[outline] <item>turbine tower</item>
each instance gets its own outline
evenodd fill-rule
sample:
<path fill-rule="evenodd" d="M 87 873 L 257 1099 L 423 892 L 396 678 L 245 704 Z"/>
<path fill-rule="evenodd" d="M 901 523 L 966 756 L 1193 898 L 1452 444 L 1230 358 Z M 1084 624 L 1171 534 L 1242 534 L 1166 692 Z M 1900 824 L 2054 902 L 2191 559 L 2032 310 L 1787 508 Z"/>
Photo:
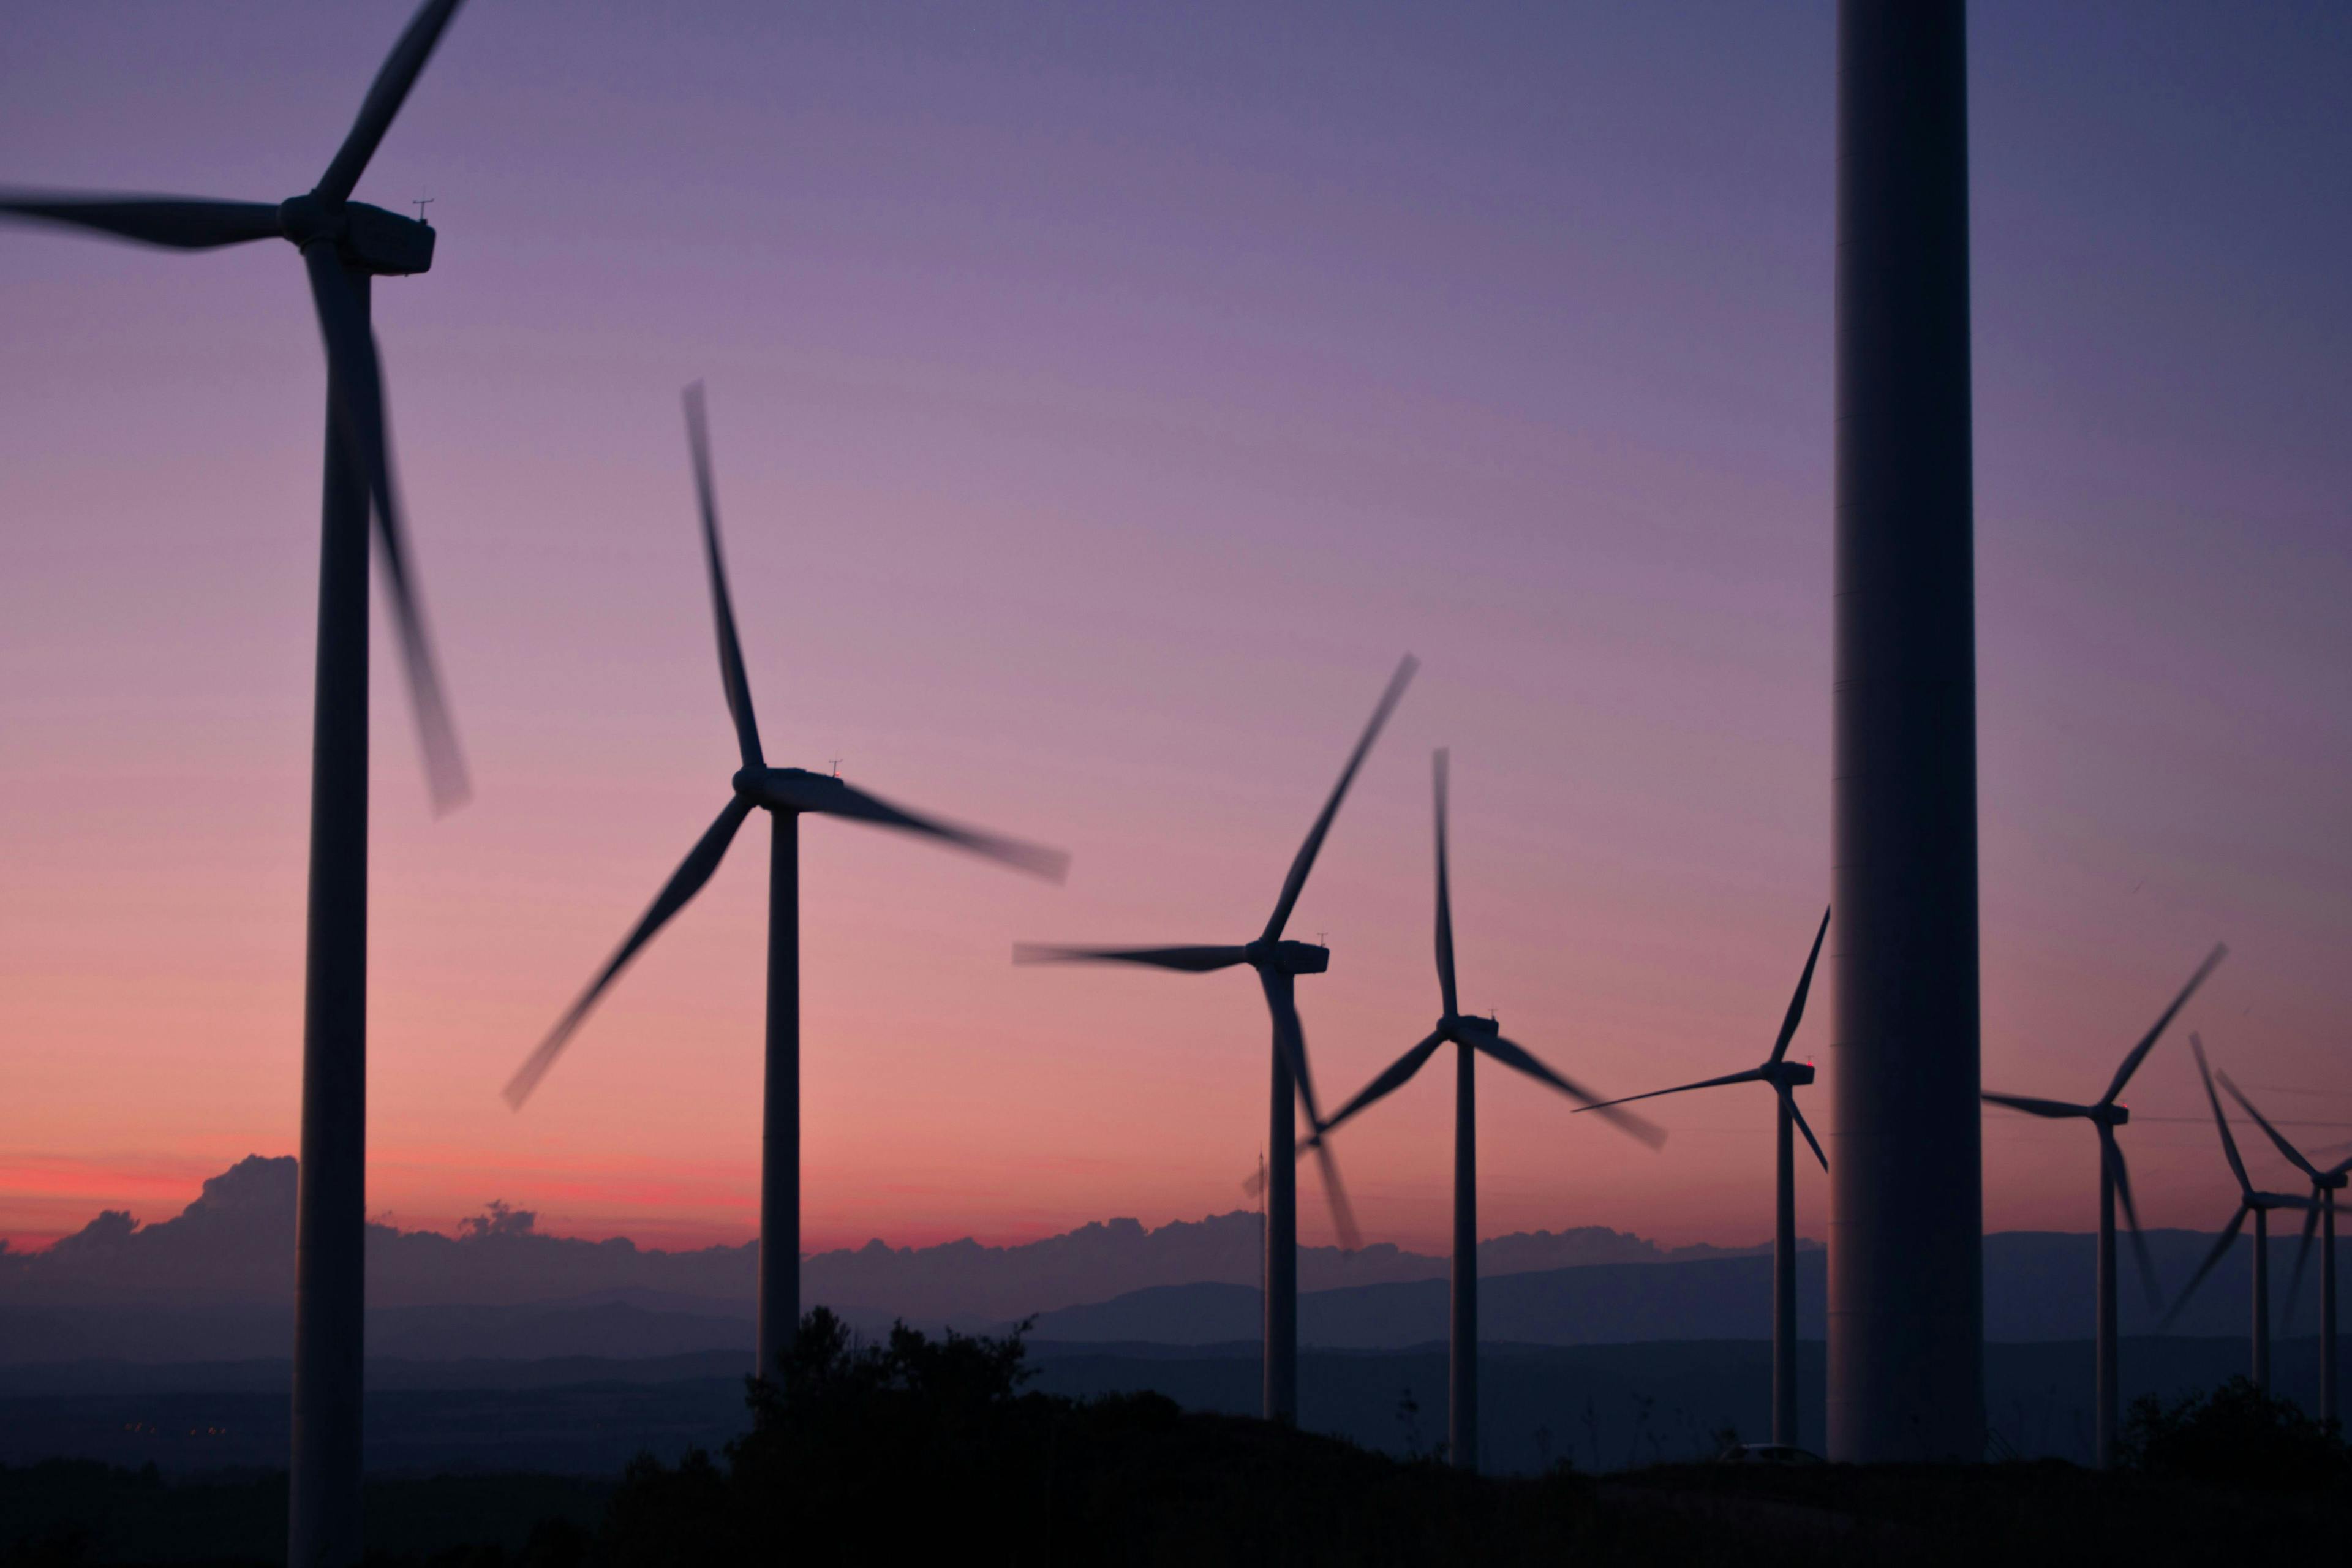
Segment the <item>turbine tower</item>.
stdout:
<path fill-rule="evenodd" d="M 1842 936 L 1834 964 L 1833 1110 L 1829 1275 L 1828 1457 L 1838 1461 L 1979 1460 L 1984 1444 L 1982 1238 L 1965 16 L 1963 0 L 1842 0 L 1839 17 L 1835 394 L 1836 491 L 1832 899 Z"/>
<path fill-rule="evenodd" d="M 2224 1072 L 2220 1081 L 2290 1162 L 2305 1173 L 2312 1185 L 2312 1204 L 2306 1214 L 2291 1280 L 2284 1323 L 2291 1328 L 2315 1227 L 2324 1226 L 2320 1355 L 2322 1422 L 2332 1425 L 2338 1420 L 2337 1318 L 2336 1265 L 2336 1194 L 2352 1180 L 2352 1157 L 2323 1171 L 2311 1163 L 2252 1104 Z"/>
<path fill-rule="evenodd" d="M 1776 1184 L 1773 1312 L 1773 1443 L 1791 1447 L 1798 1445 L 1798 1413 L 1795 1197 L 1792 1129 L 1802 1133 L 1825 1172 L 1829 1165 L 1820 1143 L 1794 1101 L 1793 1089 L 1814 1082 L 1815 1070 L 1811 1064 L 1787 1061 L 1786 1054 L 1801 1020 L 1831 914 L 1826 910 L 1774 1046 L 1765 1063 L 1748 1070 L 1607 1103 L 1615 1104 L 1730 1084 L 1759 1081 L 1774 1088 L 1777 1102 Z"/>
<path fill-rule="evenodd" d="M 2226 955 L 2227 947 L 2217 944 L 2179 994 L 2122 1062 L 2105 1094 L 2095 1104 L 2084 1105 L 1987 1091 L 1980 1096 L 1985 1101 L 2047 1119 L 2084 1119 L 2092 1122 L 2100 1142 L 2099 1218 L 2096 1268 L 2095 1392 L 2095 1467 L 2105 1468 L 2113 1464 L 2119 1426 L 2119 1381 L 2116 1212 L 2120 1198 L 2151 1309 L 2159 1304 L 2153 1264 L 2136 1214 L 2126 1164 L 2115 1131 L 2130 1119 L 2117 1099 L 2179 1010 Z"/>
<path fill-rule="evenodd" d="M 2266 1394 L 2271 1386 L 2271 1339 L 2267 1231 L 2267 1215 L 2273 1210 L 2307 1210 L 2314 1205 L 2311 1199 L 2258 1190 L 2252 1185 L 2222 1110 L 2199 1035 L 2191 1033 L 2190 1043 L 2221 1137 L 2223 1151 L 2241 1191 L 2240 1204 L 2216 1244 L 2162 1320 L 2161 1327 L 2168 1329 L 2206 1278 L 2232 1246 L 2250 1214 L 2255 1225 L 2252 1267 L 2252 1381 Z"/>
<path fill-rule="evenodd" d="M 1297 1146 L 1294 1098 L 1314 1132 L 1324 1129 L 1307 1065 L 1304 1034 L 1295 998 L 1295 977 L 1328 971 L 1328 948 L 1286 939 L 1283 932 L 1351 782 L 1419 666 L 1410 653 L 1400 662 L 1329 796 L 1291 865 L 1270 918 L 1258 936 L 1244 944 L 1139 948 L 1021 944 L 1014 951 L 1015 963 L 1114 963 L 1201 973 L 1246 964 L 1255 970 L 1272 1016 L 1268 1149 Z M 1297 1409 L 1297 1227 L 1295 1173 L 1292 1161 L 1269 1160 L 1266 1173 L 1263 1313 L 1262 1413 L 1268 1421 L 1294 1422 Z M 1328 1146 L 1314 1142 L 1340 1245 L 1353 1251 L 1360 1238 Z"/>
<path fill-rule="evenodd" d="M 761 745 L 720 547 L 701 388 L 698 383 L 684 396 L 723 689 L 739 743 L 741 765 L 730 780 L 731 797 L 623 943 L 505 1087 L 505 1098 L 518 1110 L 553 1064 L 596 1001 L 635 956 L 709 880 L 745 819 L 755 810 L 767 810 L 772 820 L 756 1363 L 759 1377 L 772 1377 L 799 1321 L 800 1113 L 800 995 L 798 823 L 803 815 L 830 815 L 922 835 L 1057 881 L 1067 869 L 1065 854 L 905 811 L 825 773 L 768 766 Z"/>
<path fill-rule="evenodd" d="M 1458 1009 L 1447 857 L 1448 752 L 1441 748 L 1433 755 L 1435 842 L 1435 958 L 1443 1009 L 1433 1031 L 1348 1101 L 1305 1145 L 1318 1148 L 1337 1127 L 1411 1079 L 1444 1044 L 1456 1046 L 1454 1178 L 1449 1357 L 1449 1458 L 1456 1467 L 1475 1472 L 1478 1466 L 1475 1063 L 1481 1052 L 1604 1113 L 1612 1122 L 1654 1148 L 1664 1142 L 1664 1134 L 1635 1114 L 1618 1110 L 1550 1068 L 1520 1046 L 1501 1036 L 1496 1018 L 1465 1015 Z"/>
<path fill-rule="evenodd" d="M 97 231 L 164 247 L 196 251 L 276 237 L 299 249 L 326 351 L 328 394 L 315 676 L 289 1496 L 289 1563 L 299 1568 L 360 1561 L 365 1142 L 370 519 L 372 515 L 436 812 L 462 804 L 467 783 L 412 576 L 387 437 L 382 374 L 371 322 L 372 278 L 421 274 L 431 266 L 436 232 L 424 223 L 350 198 L 460 0 L 426 0 L 382 66 L 350 132 L 313 189 L 278 204 L 73 193 L 0 193 L 0 214 Z"/>

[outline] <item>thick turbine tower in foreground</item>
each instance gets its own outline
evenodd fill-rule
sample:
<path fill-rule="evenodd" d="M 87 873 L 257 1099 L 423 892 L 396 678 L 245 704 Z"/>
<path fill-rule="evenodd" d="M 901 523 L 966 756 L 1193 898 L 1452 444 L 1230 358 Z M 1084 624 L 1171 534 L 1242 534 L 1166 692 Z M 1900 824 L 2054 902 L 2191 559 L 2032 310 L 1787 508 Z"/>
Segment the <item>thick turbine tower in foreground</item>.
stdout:
<path fill-rule="evenodd" d="M 761 750 L 720 548 L 701 391 L 698 384 L 686 394 L 686 408 L 724 693 L 739 742 L 741 767 L 731 776 L 731 797 L 621 946 L 504 1089 L 507 1100 L 518 1110 L 552 1065 L 598 998 L 632 959 L 710 879 L 740 827 L 756 808 L 772 816 L 767 1005 L 757 1325 L 757 1376 L 772 1377 L 799 1320 L 799 916 L 797 826 L 803 814 L 832 815 L 924 835 L 1057 881 L 1066 874 L 1066 855 L 904 811 L 828 774 L 767 765 Z"/>
<path fill-rule="evenodd" d="M 1982 1237 L 1965 14 L 1961 0 L 1843 0 L 1839 16 L 1834 471 L 1836 489 L 1832 895 L 1842 942 L 1833 952 L 1832 1130 L 1829 1277 L 1828 1457 L 1843 1461 L 1978 1460 L 1984 1447 Z"/>
<path fill-rule="evenodd" d="M 1435 840 L 1435 959 L 1443 1010 L 1433 1031 L 1370 1082 L 1306 1142 L 1319 1150 L 1325 1139 L 1342 1123 L 1411 1079 L 1443 1045 L 1456 1046 L 1454 1217 L 1449 1350 L 1449 1458 L 1456 1467 L 1474 1471 L 1478 1468 L 1475 1116 L 1474 1075 L 1476 1055 L 1481 1052 L 1597 1110 L 1608 1103 L 1549 1068 L 1522 1047 L 1500 1035 L 1496 1018 L 1463 1015 L 1458 1010 L 1447 847 L 1448 752 L 1441 749 L 1433 756 Z M 1654 1148 L 1664 1142 L 1662 1132 L 1635 1114 L 1612 1110 L 1606 1119 Z"/>
<path fill-rule="evenodd" d="M 2270 1388 L 2271 1337 L 2267 1215 L 2273 1210 L 2307 1210 L 2315 1205 L 2311 1199 L 2255 1189 L 2242 1158 L 2214 1087 L 2214 1081 L 2199 1035 L 2191 1034 L 2190 1042 L 2228 1163 L 2240 1189 L 2240 1202 L 2229 1224 L 2163 1319 L 2159 1328 L 2168 1329 L 2201 1284 L 2234 1244 L 2250 1214 L 2254 1221 L 2252 1290 L 2252 1379 L 2264 1394 Z"/>
<path fill-rule="evenodd" d="M 1246 964 L 1255 969 L 1273 1019 L 1268 1149 L 1275 1152 L 1297 1143 L 1294 1099 L 1315 1133 L 1324 1129 L 1308 1070 L 1303 1028 L 1295 1000 L 1295 977 L 1328 970 L 1328 949 L 1285 938 L 1284 931 L 1353 778 L 1419 665 L 1409 654 L 1400 663 L 1325 805 L 1291 864 L 1272 914 L 1259 935 L 1245 944 L 1122 948 L 1023 944 L 1015 949 L 1015 963 L 1114 963 L 1201 973 Z M 1274 1157 L 1267 1163 L 1262 1412 L 1266 1420 L 1293 1421 L 1297 1407 L 1297 1250 L 1295 1173 L 1292 1161 Z M 1359 1240 L 1335 1163 L 1326 1144 L 1313 1143 L 1342 1247 L 1352 1251 Z"/>
<path fill-rule="evenodd" d="M 276 205 L 181 197 L 0 193 L 0 214 L 85 228 L 169 248 L 201 250 L 274 237 L 298 247 L 326 348 L 328 405 L 315 683 L 289 1503 L 289 1562 L 299 1568 L 354 1563 L 361 1558 L 361 1452 L 365 1142 L 370 517 L 372 513 L 436 808 L 462 803 L 467 785 L 411 574 L 385 427 L 382 375 L 370 319 L 372 278 L 424 273 L 432 262 L 435 233 L 427 225 L 349 198 L 457 6 L 459 0 L 427 0 L 398 41 L 365 98 L 354 124 L 314 188 Z"/>
<path fill-rule="evenodd" d="M 2095 1104 L 2084 1105 L 1987 1091 L 1983 1100 L 2045 1119 L 2087 1119 L 2097 1131 L 2101 1154 L 2096 1271 L 2095 1389 L 2095 1466 L 2104 1468 L 2115 1462 L 2114 1446 L 2118 1434 L 2119 1382 L 2116 1213 L 2120 1199 L 2152 1308 L 2158 1300 L 2152 1262 L 2137 1220 L 2127 1168 L 2115 1131 L 2130 1120 L 2118 1098 L 2173 1018 L 2227 953 L 2226 948 L 2217 945 L 2175 999 L 2118 1067 L 2105 1095 Z"/>
<path fill-rule="evenodd" d="M 1768 1060 L 1756 1068 L 1607 1103 L 1614 1104 L 1737 1083 L 1763 1082 L 1774 1088 L 1777 1101 L 1776 1183 L 1773 1296 L 1773 1443 L 1794 1447 L 1798 1443 L 1796 1257 L 1793 1131 L 1800 1131 L 1826 1171 L 1826 1156 L 1794 1100 L 1793 1089 L 1814 1082 L 1815 1069 L 1810 1063 L 1788 1061 L 1787 1051 L 1801 1021 L 1831 914 L 1826 910 Z"/>

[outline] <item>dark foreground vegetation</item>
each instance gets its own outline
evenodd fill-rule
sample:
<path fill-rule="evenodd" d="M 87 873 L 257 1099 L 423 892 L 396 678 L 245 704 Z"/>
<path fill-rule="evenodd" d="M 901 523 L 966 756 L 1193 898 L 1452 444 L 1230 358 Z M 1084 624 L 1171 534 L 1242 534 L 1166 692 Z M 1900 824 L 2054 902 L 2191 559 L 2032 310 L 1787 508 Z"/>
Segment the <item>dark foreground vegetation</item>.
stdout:
<path fill-rule="evenodd" d="M 1237 1417 L 1184 1413 L 1156 1394 L 1078 1401 L 1028 1391 L 1022 1342 L 900 1331 L 866 1345 L 824 1311 L 811 1314 L 775 1385 L 752 1388 L 753 1429 L 718 1458 L 695 1453 L 675 1467 L 640 1459 L 611 1484 L 530 1476 L 447 1477 L 370 1483 L 371 1562 L 457 1568 L 890 1563 L 918 1556 L 961 1563 L 1602 1564 L 2018 1564 L 2242 1561 L 2263 1550 L 2333 1561 L 2352 1531 L 2352 1471 L 2338 1436 L 2242 1382 L 2169 1405 L 2144 1400 L 2132 1414 L 2128 1468 L 2103 1477 L 2061 1462 L 1908 1468 L 1661 1466 L 1595 1480 L 1563 1466 L 1538 1479 L 1483 1479 Z M 277 1474 L 167 1485 L 152 1473 L 57 1460 L 0 1472 L 0 1563 L 270 1562 L 282 1544 L 285 1482 Z"/>

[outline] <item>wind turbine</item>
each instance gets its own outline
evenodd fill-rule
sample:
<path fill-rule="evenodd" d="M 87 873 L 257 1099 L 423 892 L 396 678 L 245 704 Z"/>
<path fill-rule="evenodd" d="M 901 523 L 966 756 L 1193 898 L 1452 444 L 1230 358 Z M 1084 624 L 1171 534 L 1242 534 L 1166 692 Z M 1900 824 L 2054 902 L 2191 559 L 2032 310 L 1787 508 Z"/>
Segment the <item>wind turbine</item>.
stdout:
<path fill-rule="evenodd" d="M 1776 1214 L 1773 1308 L 1773 1443 L 1792 1447 L 1798 1445 L 1798 1418 L 1795 1197 L 1792 1130 L 1801 1131 L 1825 1172 L 1829 1166 L 1821 1146 L 1794 1101 L 1793 1089 L 1815 1081 L 1813 1065 L 1786 1060 L 1786 1054 L 1801 1020 L 1830 917 L 1826 910 L 1772 1050 L 1764 1064 L 1752 1069 L 1607 1103 L 1613 1104 L 1730 1084 L 1759 1081 L 1773 1087 L 1777 1100 Z"/>
<path fill-rule="evenodd" d="M 0 193 L 0 214 L 86 229 L 169 248 L 202 250 L 275 237 L 300 250 L 326 352 L 328 403 L 315 680 L 289 1508 L 289 1562 L 299 1568 L 359 1561 L 364 1230 L 369 646 L 369 523 L 372 510 L 436 811 L 463 803 L 467 784 L 411 573 L 385 428 L 382 374 L 370 321 L 372 278 L 424 273 L 432 262 L 436 231 L 425 224 L 350 198 L 459 3 L 426 0 L 391 51 L 341 145 L 311 191 L 276 204 L 79 193 Z"/>
<path fill-rule="evenodd" d="M 1475 1471 L 1478 1465 L 1475 1062 L 1480 1052 L 1598 1110 L 1608 1104 L 1557 1072 L 1500 1033 L 1496 1018 L 1463 1015 L 1458 1008 L 1447 858 L 1447 752 L 1440 748 L 1433 756 L 1435 842 L 1435 958 L 1443 1010 L 1433 1031 L 1366 1086 L 1306 1142 L 1319 1152 L 1331 1131 L 1412 1079 L 1444 1043 L 1456 1046 L 1454 1180 L 1449 1359 L 1449 1458 L 1458 1468 Z M 1609 1109 L 1606 1119 L 1654 1148 L 1664 1142 L 1664 1133 L 1636 1115 Z"/>
<path fill-rule="evenodd" d="M 730 778 L 731 797 L 620 947 L 508 1083 L 504 1097 L 518 1110 L 553 1064 L 596 1001 L 633 958 L 709 880 L 742 824 L 754 810 L 766 810 L 772 819 L 757 1350 L 758 1376 L 772 1377 L 799 1321 L 800 1108 L 799 1104 L 800 998 L 798 822 L 802 815 L 831 815 L 924 835 L 1058 882 L 1066 870 L 1066 855 L 906 811 L 828 774 L 768 765 L 761 751 L 720 547 L 701 388 L 698 383 L 684 396 L 723 686 L 739 744 L 741 766 Z"/>
<path fill-rule="evenodd" d="M 2174 1017 L 2228 953 L 2225 946 L 2217 944 L 2168 1008 L 2122 1061 L 2104 1096 L 2092 1105 L 2082 1105 L 1983 1090 L 1981 1100 L 2044 1119 L 2085 1119 L 2093 1124 L 2100 1143 L 2099 1230 L 2096 1265 L 2095 1448 L 2097 1468 L 2112 1465 L 2119 1423 L 2119 1350 L 2116 1213 L 2120 1197 L 2151 1309 L 2159 1303 L 2152 1261 L 2136 1214 L 2126 1164 L 2115 1131 L 2130 1118 L 2117 1099 Z"/>
<path fill-rule="evenodd" d="M 2200 1036 L 2191 1032 L 2190 1044 L 2221 1136 L 2223 1151 L 2242 1194 L 2238 1208 L 2214 1247 L 2162 1320 L 2161 1327 L 2168 1328 L 2235 1240 L 2250 1213 L 2255 1223 L 2252 1270 L 2252 1378 L 2259 1390 L 2267 1394 L 2270 1387 L 2270 1321 L 2268 1275 L 2267 1214 L 2274 1209 L 2310 1209 L 2311 1199 L 2257 1190 L 2252 1184 L 2217 1096 Z"/>
<path fill-rule="evenodd" d="M 2334 1424 L 2338 1418 L 2337 1318 L 2336 1267 L 2336 1194 L 2352 1180 L 2352 1157 L 2323 1172 L 2304 1156 L 2253 1105 L 2225 1073 L 2218 1075 L 2222 1084 L 2286 1158 L 2307 1176 L 2313 1190 L 2291 1279 L 2285 1321 L 2291 1326 L 2315 1226 L 2323 1226 L 2322 1320 L 2320 1351 L 2323 1423 Z"/>
<path fill-rule="evenodd" d="M 1419 664 L 1410 653 L 1400 662 L 1329 796 L 1289 868 L 1272 914 L 1258 936 L 1243 944 L 1139 948 L 1025 944 L 1015 946 L 1015 963 L 1117 963 L 1190 973 L 1207 973 L 1246 964 L 1255 970 L 1272 1017 L 1269 1148 L 1297 1147 L 1293 1097 L 1316 1132 L 1324 1129 L 1309 1074 L 1303 1029 L 1295 1000 L 1295 977 L 1328 971 L 1328 948 L 1286 939 L 1283 933 L 1344 796 Z M 1267 1163 L 1262 1407 L 1267 1421 L 1294 1422 L 1297 1405 L 1297 1226 L 1294 1163 L 1276 1158 Z M 1316 1142 L 1327 1197 L 1343 1248 L 1353 1250 L 1360 1238 L 1329 1149 Z"/>

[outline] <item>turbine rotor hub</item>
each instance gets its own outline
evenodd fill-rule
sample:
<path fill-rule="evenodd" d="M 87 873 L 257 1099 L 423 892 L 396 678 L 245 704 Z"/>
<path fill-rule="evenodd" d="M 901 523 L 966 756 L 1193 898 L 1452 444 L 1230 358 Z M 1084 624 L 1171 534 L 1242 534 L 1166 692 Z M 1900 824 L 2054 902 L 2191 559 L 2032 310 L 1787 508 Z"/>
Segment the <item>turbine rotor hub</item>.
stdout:
<path fill-rule="evenodd" d="M 340 241 L 347 226 L 341 204 L 331 205 L 313 192 L 288 199 L 278 206 L 278 218 L 284 237 L 299 247 L 323 240 Z"/>
<path fill-rule="evenodd" d="M 771 770 L 746 766 L 739 769 L 731 777 L 731 785 L 734 795 L 754 805 L 767 809 L 776 809 L 780 804 L 777 798 L 778 792 L 772 786 Z"/>

